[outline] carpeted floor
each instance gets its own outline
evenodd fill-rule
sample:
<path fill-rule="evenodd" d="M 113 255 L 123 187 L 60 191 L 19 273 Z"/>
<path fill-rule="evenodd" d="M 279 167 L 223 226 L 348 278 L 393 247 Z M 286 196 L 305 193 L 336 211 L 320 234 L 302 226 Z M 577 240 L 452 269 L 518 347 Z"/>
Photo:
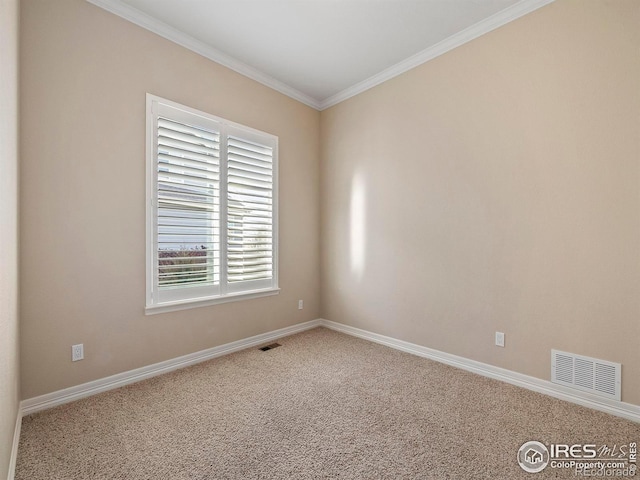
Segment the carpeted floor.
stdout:
<path fill-rule="evenodd" d="M 280 347 L 264 352 L 250 349 L 23 418 L 16 473 L 16 480 L 124 479 L 128 480 L 237 479 L 514 479 L 575 478 L 572 471 L 547 468 L 537 475 L 523 472 L 515 459 L 523 442 L 621 444 L 640 440 L 640 425 L 326 329 L 319 328 L 279 340 Z"/>

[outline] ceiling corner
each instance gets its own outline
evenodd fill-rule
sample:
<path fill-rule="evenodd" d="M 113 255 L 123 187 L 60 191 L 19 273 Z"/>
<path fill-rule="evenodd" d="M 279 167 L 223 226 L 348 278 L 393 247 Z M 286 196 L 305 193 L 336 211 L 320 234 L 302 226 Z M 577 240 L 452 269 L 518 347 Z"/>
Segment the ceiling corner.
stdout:
<path fill-rule="evenodd" d="M 152 32 L 166 39 L 184 47 L 214 62 L 222 65 L 238 73 L 262 84 L 317 110 L 321 110 L 321 102 L 314 98 L 226 54 L 185 33 L 174 28 L 134 8 L 119 0 L 85 0 L 90 3 Z"/>

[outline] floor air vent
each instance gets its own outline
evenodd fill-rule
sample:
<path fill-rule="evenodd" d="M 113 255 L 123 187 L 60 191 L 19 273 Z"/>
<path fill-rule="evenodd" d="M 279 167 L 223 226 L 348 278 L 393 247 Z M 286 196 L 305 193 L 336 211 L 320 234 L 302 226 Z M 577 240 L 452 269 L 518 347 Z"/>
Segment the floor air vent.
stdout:
<path fill-rule="evenodd" d="M 258 349 L 262 351 L 267 351 L 274 348 L 281 346 L 281 345 L 277 343 L 273 343 L 260 348 Z"/>
<path fill-rule="evenodd" d="M 552 350 L 551 377 L 552 382 L 613 399 L 621 400 L 621 364 L 573 354 L 560 351 Z"/>

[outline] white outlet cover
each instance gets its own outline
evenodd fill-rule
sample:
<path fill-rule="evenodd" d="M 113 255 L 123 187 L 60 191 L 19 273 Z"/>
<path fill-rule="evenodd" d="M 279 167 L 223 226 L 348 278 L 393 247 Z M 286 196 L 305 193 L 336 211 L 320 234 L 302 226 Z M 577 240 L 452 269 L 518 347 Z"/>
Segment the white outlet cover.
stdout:
<path fill-rule="evenodd" d="M 72 361 L 77 361 L 82 360 L 84 359 L 83 344 L 72 345 Z"/>
<path fill-rule="evenodd" d="M 504 347 L 505 345 L 505 334 L 502 332 L 496 332 L 495 337 L 495 342 L 496 346 Z"/>

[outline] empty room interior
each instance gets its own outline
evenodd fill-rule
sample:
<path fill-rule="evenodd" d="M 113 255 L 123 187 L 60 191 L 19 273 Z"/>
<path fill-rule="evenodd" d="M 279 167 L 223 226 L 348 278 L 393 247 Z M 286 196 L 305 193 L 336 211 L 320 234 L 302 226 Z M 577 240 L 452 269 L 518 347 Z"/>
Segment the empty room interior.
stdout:
<path fill-rule="evenodd" d="M 0 0 L 0 478 L 17 479 L 478 479 L 620 477 L 636 475 L 640 419 L 640 4 L 635 0 Z"/>

